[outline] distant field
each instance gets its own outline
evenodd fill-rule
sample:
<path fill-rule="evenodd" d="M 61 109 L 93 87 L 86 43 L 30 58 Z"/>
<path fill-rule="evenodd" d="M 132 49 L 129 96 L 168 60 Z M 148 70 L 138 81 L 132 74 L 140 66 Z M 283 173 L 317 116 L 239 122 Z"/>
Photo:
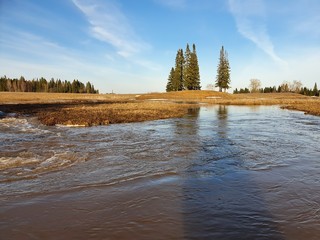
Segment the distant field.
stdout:
<path fill-rule="evenodd" d="M 250 94 L 230 94 L 221 92 L 209 91 L 181 91 L 179 92 L 158 93 L 136 94 L 82 94 L 60 93 L 33 93 L 11 92 L 0 92 L 0 103 L 50 103 L 74 101 L 99 101 L 144 100 L 164 100 L 187 101 L 198 101 L 211 103 L 236 104 L 280 104 L 295 101 L 306 101 L 304 100 L 312 101 L 320 99 L 318 98 L 313 98 L 299 94 L 289 93 L 268 93 L 260 94 L 262 93 Z"/>
<path fill-rule="evenodd" d="M 14 112 L 22 114 L 31 114 L 36 115 L 43 124 L 50 125 L 60 124 L 67 125 L 78 125 L 82 126 L 105 125 L 114 123 L 135 122 L 176 117 L 180 117 L 187 113 L 188 109 L 194 107 L 199 107 L 193 103 L 219 104 L 228 105 L 278 105 L 284 108 L 302 111 L 306 113 L 320 116 L 320 97 L 308 97 L 303 95 L 290 93 L 250 94 L 231 94 L 212 91 L 183 91 L 181 92 L 158 93 L 138 94 L 72 94 L 50 93 L 20 93 L 0 92 L 0 111 L 7 112 Z"/>
<path fill-rule="evenodd" d="M 102 101 L 127 100 L 134 97 L 134 94 L 86 94 L 64 93 L 40 93 L 18 92 L 0 92 L 0 104 L 6 103 L 54 103 L 58 102 L 79 101 Z"/>
<path fill-rule="evenodd" d="M 157 93 L 148 94 L 144 94 L 136 98 L 141 100 L 154 99 L 171 100 L 178 101 L 193 102 L 191 101 L 213 104 L 236 105 L 279 105 L 283 108 L 302 111 L 306 113 L 320 116 L 320 97 L 311 97 L 293 93 L 271 93 L 237 94 L 232 94 L 210 91 L 183 91 L 181 92 Z"/>

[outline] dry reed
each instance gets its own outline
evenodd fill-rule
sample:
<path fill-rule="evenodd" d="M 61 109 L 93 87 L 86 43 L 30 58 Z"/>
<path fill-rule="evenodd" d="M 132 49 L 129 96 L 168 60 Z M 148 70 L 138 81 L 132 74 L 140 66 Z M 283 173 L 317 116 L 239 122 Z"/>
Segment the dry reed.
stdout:
<path fill-rule="evenodd" d="M 51 125 L 59 124 L 68 125 L 90 126 L 95 125 L 105 125 L 115 123 L 125 123 L 179 117 L 185 115 L 190 108 L 195 107 L 187 103 L 199 103 L 231 105 L 279 105 L 284 108 L 299 110 L 309 114 L 320 115 L 320 98 L 310 97 L 297 94 L 288 93 L 282 94 L 278 93 L 266 94 L 235 94 L 237 95 L 211 91 L 184 91 L 180 92 L 160 93 L 139 94 L 141 95 L 125 94 L 121 95 L 115 94 L 100 95 L 94 94 L 68 94 L 46 93 L 14 93 L 0 92 L 0 111 L 36 115 L 42 124 Z"/>

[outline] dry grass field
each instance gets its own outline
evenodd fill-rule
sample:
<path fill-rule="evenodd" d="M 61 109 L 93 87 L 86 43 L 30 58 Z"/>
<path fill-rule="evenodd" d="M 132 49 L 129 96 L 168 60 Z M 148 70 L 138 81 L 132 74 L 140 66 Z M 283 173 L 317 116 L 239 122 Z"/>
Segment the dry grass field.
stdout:
<path fill-rule="evenodd" d="M 41 123 L 48 125 L 62 124 L 63 125 L 81 126 L 104 125 L 118 123 L 136 122 L 150 120 L 178 117 L 185 115 L 190 108 L 196 107 L 195 103 L 219 104 L 228 105 L 278 105 L 283 108 L 299 110 L 306 113 L 320 116 L 320 98 L 316 97 L 309 97 L 298 94 L 288 93 L 256 94 L 232 94 L 210 91 L 184 91 L 180 92 L 158 93 L 142 94 L 138 95 L 134 94 L 68 94 L 46 93 L 16 93 L 0 92 L 0 111 L 5 112 L 14 112 L 20 114 L 28 114 L 37 116 Z"/>
<path fill-rule="evenodd" d="M 37 116 L 41 123 L 48 125 L 54 125 L 58 124 L 70 126 L 82 126 L 105 125 L 116 123 L 120 123 L 137 122 L 151 120 L 180 117 L 185 115 L 190 107 L 190 104 L 179 104 L 171 102 L 143 101 L 139 101 L 135 99 L 136 95 L 128 94 L 122 95 L 110 94 L 106 95 L 88 94 L 66 94 L 44 93 L 14 93 L 0 92 L 0 111 L 7 113 L 27 114 Z"/>
<path fill-rule="evenodd" d="M 233 94 L 224 93 L 212 91 L 183 91 L 181 92 L 157 93 L 145 94 L 135 98 L 142 100 L 153 99 L 157 99 L 186 102 L 199 102 L 211 104 L 236 105 L 278 105 L 284 108 L 295 110 L 303 111 L 306 113 L 320 116 L 320 97 L 311 97 L 293 93 L 275 93 Z"/>
<path fill-rule="evenodd" d="M 84 94 L 62 93 L 36 93 L 14 92 L 0 92 L 0 104 L 12 104 L 35 103 L 37 104 L 42 103 L 62 103 L 78 101 L 79 102 L 83 101 L 86 102 L 115 101 L 119 101 L 132 99 L 137 95 L 133 94 Z"/>
<path fill-rule="evenodd" d="M 127 123 L 170 118 L 181 117 L 186 114 L 188 107 L 185 105 L 181 105 L 173 103 L 145 102 L 139 102 L 137 103 L 131 102 L 125 103 L 116 103 L 92 104 L 86 105 L 82 104 L 74 106 L 66 106 L 62 108 L 56 108 L 49 111 L 39 111 L 37 114 L 38 118 L 43 124 L 50 125 L 60 124 L 70 126 L 82 126 L 105 125 L 117 123 Z"/>

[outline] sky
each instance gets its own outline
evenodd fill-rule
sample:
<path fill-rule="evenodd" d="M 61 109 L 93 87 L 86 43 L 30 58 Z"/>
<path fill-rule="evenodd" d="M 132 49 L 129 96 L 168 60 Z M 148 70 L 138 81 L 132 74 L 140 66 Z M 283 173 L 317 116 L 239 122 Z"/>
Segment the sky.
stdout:
<path fill-rule="evenodd" d="M 228 54 L 231 71 L 231 90 L 248 87 L 251 78 L 255 78 L 261 81 L 262 87 L 277 86 L 286 81 L 299 80 L 307 87 L 312 89 L 316 81 L 320 86 L 320 0 L 135 0 L 0 0 L 0 75 L 15 78 L 23 76 L 27 79 L 44 77 L 48 80 L 52 78 L 71 81 L 77 79 L 85 83 L 89 81 L 102 93 L 133 93 L 164 92 L 170 70 L 174 65 L 176 53 L 179 48 L 185 49 L 187 43 L 196 45 L 199 64 L 202 89 L 215 82 L 220 49 L 223 45 Z"/>

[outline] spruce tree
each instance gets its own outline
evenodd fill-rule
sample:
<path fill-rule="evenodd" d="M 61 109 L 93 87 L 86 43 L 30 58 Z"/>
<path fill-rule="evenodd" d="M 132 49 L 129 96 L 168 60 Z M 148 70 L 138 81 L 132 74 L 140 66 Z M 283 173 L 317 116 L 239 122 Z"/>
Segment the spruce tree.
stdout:
<path fill-rule="evenodd" d="M 192 54 L 189 47 L 189 44 L 187 44 L 185 54 L 185 61 L 183 74 L 184 80 L 184 89 L 186 89 L 190 90 L 191 88 L 192 83 L 191 62 L 191 56 Z"/>
<path fill-rule="evenodd" d="M 190 67 L 192 70 L 192 89 L 195 90 L 199 90 L 201 89 L 200 82 L 200 76 L 198 60 L 196 51 L 196 47 L 194 43 L 193 46 L 193 50 L 191 56 Z"/>
<path fill-rule="evenodd" d="M 318 92 L 317 83 L 315 83 L 313 90 L 313 94 L 314 96 L 318 96 Z"/>
<path fill-rule="evenodd" d="M 174 75 L 172 84 L 174 92 L 175 91 L 182 91 L 183 89 L 183 85 L 184 81 L 183 76 L 184 63 L 184 59 L 183 50 L 181 49 L 179 49 L 176 56 L 175 64 Z"/>
<path fill-rule="evenodd" d="M 171 69 L 168 79 L 167 85 L 166 87 L 166 91 L 181 91 L 185 89 L 190 90 L 201 90 L 200 82 L 200 78 L 199 67 L 195 43 L 193 46 L 192 53 L 190 50 L 189 44 L 187 44 L 185 53 L 184 55 L 182 49 L 178 49 L 175 61 L 175 67 Z"/>
<path fill-rule="evenodd" d="M 173 88 L 173 84 L 175 73 L 174 68 L 172 67 L 169 75 L 167 84 L 166 88 L 166 92 L 169 92 L 174 90 Z"/>
<path fill-rule="evenodd" d="M 190 90 L 199 90 L 201 89 L 200 82 L 200 77 L 198 61 L 197 57 L 195 44 L 193 44 L 193 50 L 191 53 L 189 46 L 189 44 L 187 44 L 185 55 L 185 59 L 184 78 L 184 88 Z"/>
<path fill-rule="evenodd" d="M 218 87 L 219 87 L 219 90 L 221 93 L 223 88 L 225 92 L 226 90 L 226 89 L 230 88 L 230 68 L 229 64 L 228 55 L 223 46 L 222 47 L 220 51 L 219 63 L 218 65 L 216 82 L 215 86 Z"/>

